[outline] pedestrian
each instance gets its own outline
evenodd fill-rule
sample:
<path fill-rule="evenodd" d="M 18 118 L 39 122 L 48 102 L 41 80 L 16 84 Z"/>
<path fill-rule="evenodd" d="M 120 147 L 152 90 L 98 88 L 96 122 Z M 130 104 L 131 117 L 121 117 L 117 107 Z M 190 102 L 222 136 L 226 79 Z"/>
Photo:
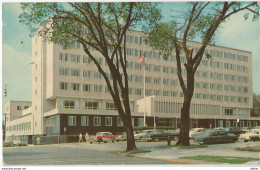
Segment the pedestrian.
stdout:
<path fill-rule="evenodd" d="M 86 143 L 89 139 L 89 136 L 87 132 L 86 131 L 85 137 Z"/>
<path fill-rule="evenodd" d="M 79 137 L 79 142 L 83 142 L 82 138 L 82 134 L 80 132 Z"/>

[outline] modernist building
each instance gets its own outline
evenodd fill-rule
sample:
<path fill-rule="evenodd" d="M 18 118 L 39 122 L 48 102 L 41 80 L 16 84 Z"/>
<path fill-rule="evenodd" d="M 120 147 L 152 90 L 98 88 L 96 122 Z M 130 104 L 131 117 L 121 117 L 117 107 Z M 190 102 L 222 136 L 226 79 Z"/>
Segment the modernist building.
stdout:
<path fill-rule="evenodd" d="M 32 39 L 32 102 L 28 112 L 24 111 L 30 115 L 26 119 L 15 117 L 7 121 L 7 136 L 11 136 L 16 134 L 17 126 L 23 122 L 30 120 L 30 135 L 66 135 L 84 133 L 94 134 L 98 131 L 110 131 L 114 133 L 119 133 L 123 131 L 122 122 L 118 115 L 116 108 L 108 91 L 105 81 L 91 60 L 84 52 L 81 45 L 76 42 L 71 50 L 64 50 L 61 45 L 44 42 L 43 38 L 35 35 Z M 209 60 L 205 57 L 202 61 L 196 73 L 196 78 L 194 96 L 192 100 L 191 113 L 191 127 L 202 127 L 237 126 L 237 118 L 241 127 L 252 126 L 257 126 L 260 122 L 257 118 L 250 117 L 250 109 L 253 103 L 252 95 L 252 53 L 247 51 L 240 50 L 218 46 L 208 46 L 205 53 L 211 54 L 214 58 Z M 127 38 L 128 75 L 129 85 L 130 103 L 132 114 L 132 124 L 135 126 L 143 126 L 143 69 L 138 61 L 140 54 L 145 53 L 146 61 L 145 70 L 146 68 L 146 113 L 148 126 L 153 126 L 153 120 L 155 115 L 157 126 L 168 126 L 179 127 L 180 111 L 183 99 L 183 94 L 179 84 L 177 76 L 176 61 L 174 54 L 166 60 L 150 47 L 143 42 L 142 36 L 144 36 L 143 32 L 135 31 L 129 31 Z M 97 57 L 99 62 L 110 77 L 106 62 L 98 52 L 93 50 L 93 54 Z M 197 42 L 190 41 L 188 45 L 194 47 L 194 52 L 197 52 L 201 44 Z M 185 57 L 181 56 L 182 63 L 185 62 Z M 185 77 L 186 74 L 183 66 L 182 73 Z M 10 112 L 11 115 L 15 113 Z"/>

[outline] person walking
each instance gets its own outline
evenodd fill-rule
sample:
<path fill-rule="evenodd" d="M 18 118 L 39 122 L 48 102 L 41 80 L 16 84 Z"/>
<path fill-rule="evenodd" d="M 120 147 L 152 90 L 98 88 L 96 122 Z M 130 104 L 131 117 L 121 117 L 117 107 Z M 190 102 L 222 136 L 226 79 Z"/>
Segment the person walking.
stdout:
<path fill-rule="evenodd" d="M 79 142 L 83 142 L 82 138 L 82 134 L 80 132 L 79 137 Z"/>

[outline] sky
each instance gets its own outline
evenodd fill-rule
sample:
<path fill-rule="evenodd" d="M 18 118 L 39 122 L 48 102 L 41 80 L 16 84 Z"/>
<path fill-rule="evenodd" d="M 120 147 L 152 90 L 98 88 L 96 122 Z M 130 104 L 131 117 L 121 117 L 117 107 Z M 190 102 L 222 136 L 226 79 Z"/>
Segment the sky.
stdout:
<path fill-rule="evenodd" d="M 2 51 L 1 55 L 2 63 L 2 91 L 3 93 L 6 85 L 7 93 L 7 97 L 2 97 L 2 102 L 3 106 L 8 100 L 21 101 L 31 101 L 31 86 L 32 88 L 31 71 L 32 65 L 28 65 L 31 61 L 31 49 L 32 45 L 29 29 L 24 25 L 20 25 L 18 17 L 21 11 L 19 3 L 2 3 Z M 216 45 L 249 51 L 251 51 L 253 55 L 253 68 L 252 72 L 253 76 L 253 93 L 260 94 L 260 66 L 259 62 L 260 56 L 260 35 L 259 22 L 251 22 L 251 20 L 245 21 L 242 13 L 233 16 L 227 21 L 221 25 L 221 28 L 217 31 L 215 41 Z M 184 3 L 166 2 L 162 6 L 162 13 L 166 20 L 171 20 L 172 16 L 172 9 L 178 9 L 184 6 Z M 24 44 L 20 44 L 22 40 Z"/>

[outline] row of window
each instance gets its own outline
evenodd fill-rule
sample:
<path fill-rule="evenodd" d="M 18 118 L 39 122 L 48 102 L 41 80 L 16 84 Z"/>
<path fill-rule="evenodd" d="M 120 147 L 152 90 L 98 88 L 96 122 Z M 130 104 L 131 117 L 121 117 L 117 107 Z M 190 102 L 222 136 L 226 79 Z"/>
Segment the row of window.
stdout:
<path fill-rule="evenodd" d="M 233 122 L 233 126 L 232 127 L 240 127 L 240 128 L 245 127 L 245 121 L 240 121 L 239 123 L 236 121 L 232 121 L 227 120 L 226 122 L 226 126 L 225 127 L 229 127 L 231 127 L 231 123 L 232 122 Z M 225 126 L 222 125 L 224 124 L 223 121 L 224 120 L 218 120 L 218 125 L 219 127 L 223 127 Z M 251 121 L 247 121 L 246 123 L 247 127 L 251 127 Z M 258 126 L 258 122 L 257 121 L 253 121 L 253 125 L 254 127 Z"/>
<path fill-rule="evenodd" d="M 101 109 L 101 101 L 85 101 L 85 109 L 92 110 L 97 110 Z M 63 101 L 63 107 L 66 109 L 72 109 L 76 108 L 76 101 L 72 99 L 67 99 Z M 116 105 L 112 102 L 106 102 L 106 110 L 117 110 L 117 109 Z M 130 106 L 131 110 L 133 110 L 133 104 L 131 101 Z M 52 120 L 50 121 L 55 121 L 53 120 Z"/>
<path fill-rule="evenodd" d="M 93 119 L 93 126 L 100 126 L 102 125 L 101 116 L 94 116 Z M 89 116 L 81 116 L 81 126 L 89 126 Z M 68 125 L 71 126 L 76 126 L 76 116 L 69 116 L 68 119 Z M 112 119 L 113 121 L 112 117 L 105 117 L 105 121 L 104 125 L 107 126 L 112 126 L 112 121 L 113 123 Z M 123 126 L 123 122 L 121 118 L 119 117 L 117 117 L 117 126 Z M 134 118 L 131 118 L 132 124 L 133 127 L 134 125 Z M 142 117 L 140 120 L 143 120 Z M 139 122 L 139 120 L 137 121 Z"/>
<path fill-rule="evenodd" d="M 22 106 L 18 105 L 17 108 L 17 110 L 22 110 Z M 29 106 L 24 106 L 24 110 L 25 109 L 29 108 Z"/>
<path fill-rule="evenodd" d="M 19 131 L 30 130 L 31 128 L 31 122 L 25 122 L 27 123 L 23 123 L 15 125 L 14 125 L 7 127 L 6 126 L 6 131 Z"/>
<path fill-rule="evenodd" d="M 244 97 L 230 96 L 221 95 L 213 94 L 196 93 L 195 93 L 195 98 L 199 99 L 203 99 L 207 100 L 209 99 L 213 101 L 228 102 L 232 102 L 247 103 L 249 102 L 249 98 L 248 97 Z"/>

